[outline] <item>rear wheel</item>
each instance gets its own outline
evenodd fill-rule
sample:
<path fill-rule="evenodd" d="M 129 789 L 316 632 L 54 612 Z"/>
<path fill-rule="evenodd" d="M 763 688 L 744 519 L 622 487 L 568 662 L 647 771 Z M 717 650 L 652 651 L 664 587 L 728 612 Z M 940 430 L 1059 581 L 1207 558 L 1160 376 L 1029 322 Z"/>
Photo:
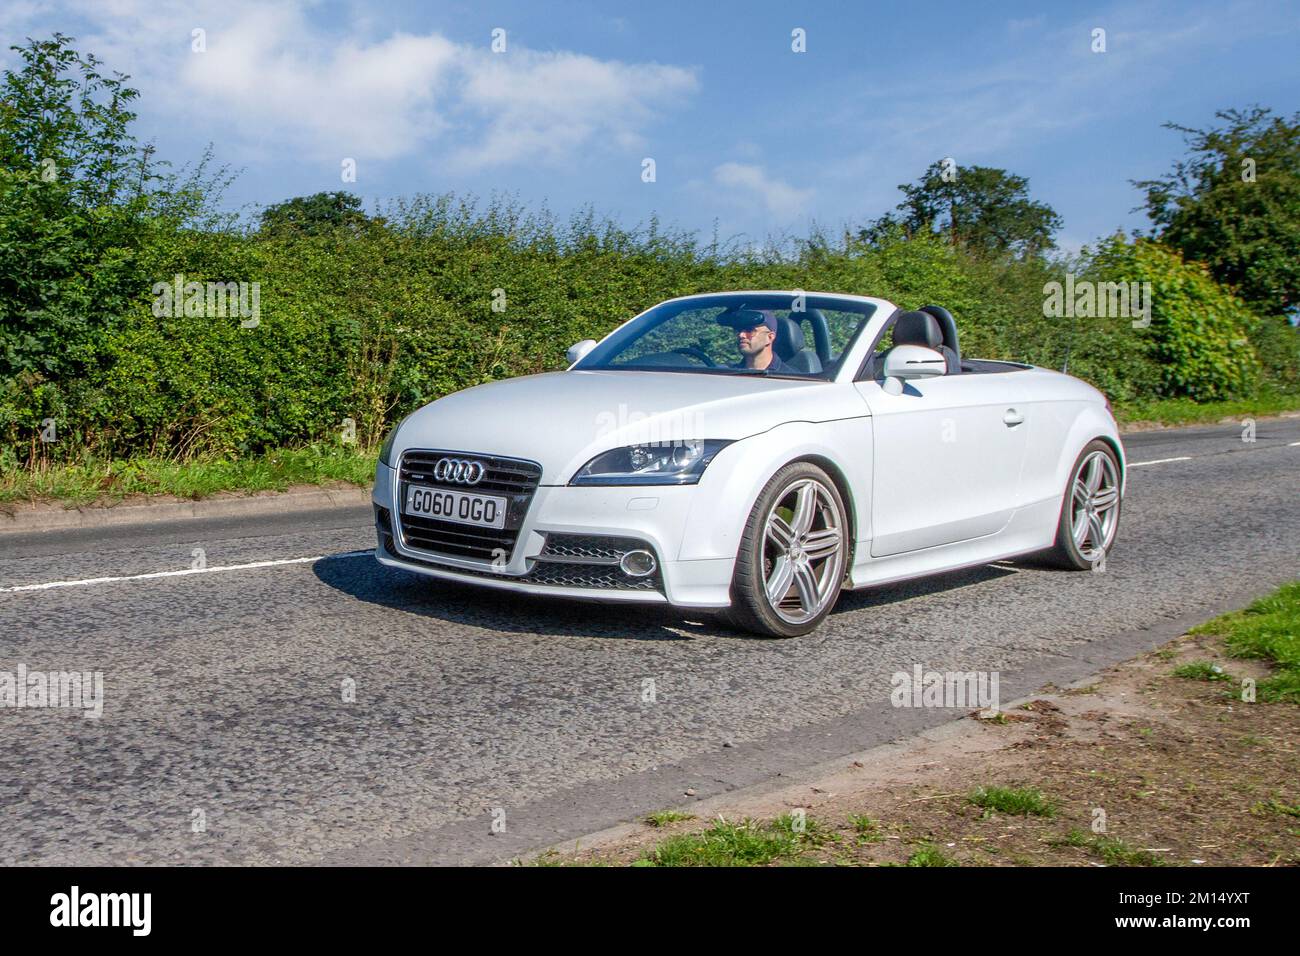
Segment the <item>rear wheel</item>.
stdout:
<path fill-rule="evenodd" d="M 1090 569 L 1102 561 L 1113 545 L 1119 524 L 1121 505 L 1120 493 L 1121 475 L 1118 457 L 1109 444 L 1095 439 L 1083 449 L 1072 470 L 1061 510 L 1055 546 L 1048 554 L 1049 559 L 1059 566 L 1076 570 Z"/>
<path fill-rule="evenodd" d="M 731 590 L 732 604 L 727 616 L 737 627 L 770 637 L 793 637 L 811 632 L 822 622 L 838 598 L 844 577 L 849 547 L 847 512 L 836 485 L 823 470 L 808 462 L 796 462 L 780 470 L 759 494 L 742 536 Z"/>

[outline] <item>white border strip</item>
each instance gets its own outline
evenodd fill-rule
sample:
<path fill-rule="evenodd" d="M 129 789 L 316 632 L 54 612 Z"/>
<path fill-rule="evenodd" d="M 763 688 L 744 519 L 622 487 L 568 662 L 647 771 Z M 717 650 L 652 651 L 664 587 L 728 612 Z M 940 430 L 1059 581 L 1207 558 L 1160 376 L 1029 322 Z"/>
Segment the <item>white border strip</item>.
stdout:
<path fill-rule="evenodd" d="M 1155 460 L 1140 462 L 1132 462 L 1128 463 L 1128 467 L 1139 467 L 1147 465 L 1151 465 L 1174 462 L 1192 460 L 1192 456 L 1177 457 Z"/>

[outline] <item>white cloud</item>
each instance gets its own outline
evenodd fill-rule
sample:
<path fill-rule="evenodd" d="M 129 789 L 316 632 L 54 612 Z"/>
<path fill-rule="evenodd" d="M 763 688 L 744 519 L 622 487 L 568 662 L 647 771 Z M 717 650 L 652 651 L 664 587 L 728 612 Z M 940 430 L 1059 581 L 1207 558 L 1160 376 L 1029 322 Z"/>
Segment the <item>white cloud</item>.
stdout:
<path fill-rule="evenodd" d="M 509 54 L 465 50 L 464 85 L 460 102 L 486 120 L 486 132 L 478 144 L 460 150 L 457 158 L 464 164 L 492 166 L 527 159 L 558 163 L 585 144 L 612 143 L 622 149 L 638 148 L 644 141 L 640 131 L 653 118 L 655 107 L 675 103 L 698 87 L 693 70 L 657 64 L 629 64 L 570 53 L 542 53 L 512 48 Z"/>
<path fill-rule="evenodd" d="M 813 189 L 799 189 L 770 176 L 758 165 L 729 162 L 713 168 L 713 180 L 717 184 L 757 198 L 762 202 L 767 212 L 781 221 L 788 221 L 808 211 L 814 193 Z"/>
<path fill-rule="evenodd" d="M 637 147 L 660 111 L 678 105 L 699 86 L 693 69 L 605 60 L 568 52 L 540 53 L 510 43 L 507 53 L 491 54 L 487 35 L 481 45 L 457 43 L 437 33 L 375 35 L 364 18 L 327 27 L 306 0 L 264 6 L 244 0 L 187 4 L 134 0 L 74 1 L 0 21 L 4 41 L 71 15 L 91 25 L 78 33 L 78 47 L 101 56 L 109 68 L 127 72 L 144 94 L 140 106 L 178 121 L 209 128 L 222 147 L 238 147 L 244 154 L 286 149 L 318 158 L 390 159 L 436 149 L 453 163 L 495 167 L 524 162 L 562 163 L 584 150 Z M 206 31 L 206 52 L 191 52 L 191 30 Z"/>
<path fill-rule="evenodd" d="M 322 154 L 387 159 L 403 155 L 436 136 L 444 129 L 440 98 L 455 69 L 459 53 L 455 45 L 440 37 L 396 35 L 365 47 L 348 41 L 306 56 L 273 29 L 276 14 L 258 12 L 228 29 L 209 33 L 207 53 L 191 54 L 184 64 L 180 82 L 187 97 L 215 119 L 228 118 L 234 126 L 257 131 L 258 140 L 290 142 Z"/>
<path fill-rule="evenodd" d="M 41 11 L 41 7 L 32 0 L 9 0 L 4 7 L 0 7 L 0 30 L 5 30 L 28 22 Z"/>

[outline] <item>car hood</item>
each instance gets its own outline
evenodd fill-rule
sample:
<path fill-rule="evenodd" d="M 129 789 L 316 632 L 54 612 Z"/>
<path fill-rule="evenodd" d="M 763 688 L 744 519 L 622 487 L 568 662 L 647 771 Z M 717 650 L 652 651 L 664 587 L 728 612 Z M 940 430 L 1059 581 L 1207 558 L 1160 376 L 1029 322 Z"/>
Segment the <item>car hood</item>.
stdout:
<path fill-rule="evenodd" d="M 868 415 L 868 409 L 852 387 L 827 382 L 755 376 L 631 371 L 565 371 L 510 379 L 474 387 L 440 399 L 414 413 L 400 429 L 393 456 L 409 448 L 441 449 L 527 459 L 543 465 L 542 484 L 566 484 L 577 469 L 602 451 L 630 444 L 695 439 L 742 439 L 790 421 L 816 422 Z"/>

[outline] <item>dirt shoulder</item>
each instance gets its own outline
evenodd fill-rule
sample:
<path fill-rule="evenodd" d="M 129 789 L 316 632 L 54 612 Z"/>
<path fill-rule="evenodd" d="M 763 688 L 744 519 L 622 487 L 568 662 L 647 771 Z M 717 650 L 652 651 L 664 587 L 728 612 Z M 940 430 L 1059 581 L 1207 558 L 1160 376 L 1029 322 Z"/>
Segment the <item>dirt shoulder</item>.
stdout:
<path fill-rule="evenodd" d="M 732 794 L 675 808 L 692 819 L 628 825 L 534 857 L 541 864 L 630 864 L 659 848 L 663 857 L 706 863 L 752 863 L 966 865 L 1300 865 L 1300 707 L 1290 703 L 1243 703 L 1240 678 L 1264 679 L 1271 670 L 1266 663 L 1227 657 L 1218 637 L 1186 635 L 1152 652 L 1110 668 L 1082 686 L 1049 688 L 989 721 L 973 714 L 908 742 L 875 748 L 821 779 L 751 796 Z M 979 788 L 1006 788 L 986 795 L 993 804 L 1039 796 L 1052 807 L 1049 816 L 981 808 L 969 798 Z M 1211 680 L 1173 676 L 1178 667 L 1203 663 Z M 777 848 L 767 856 L 758 844 L 766 840 Z"/>

